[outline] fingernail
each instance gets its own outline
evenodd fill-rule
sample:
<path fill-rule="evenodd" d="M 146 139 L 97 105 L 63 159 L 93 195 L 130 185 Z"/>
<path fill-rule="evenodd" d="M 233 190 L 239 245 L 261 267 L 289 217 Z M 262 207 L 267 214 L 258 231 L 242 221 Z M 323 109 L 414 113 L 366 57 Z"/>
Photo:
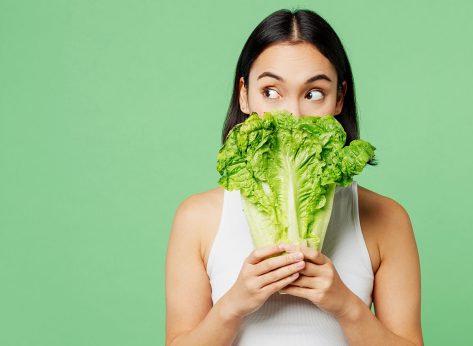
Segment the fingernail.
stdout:
<path fill-rule="evenodd" d="M 281 290 L 277 292 L 280 294 L 287 294 L 287 293 Z"/>

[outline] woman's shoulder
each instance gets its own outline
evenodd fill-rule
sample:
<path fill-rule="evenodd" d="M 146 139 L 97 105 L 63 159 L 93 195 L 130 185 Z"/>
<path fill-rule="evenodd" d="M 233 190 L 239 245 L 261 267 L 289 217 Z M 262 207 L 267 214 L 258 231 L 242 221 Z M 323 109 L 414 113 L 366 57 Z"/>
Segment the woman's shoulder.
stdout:
<path fill-rule="evenodd" d="M 177 211 L 190 217 L 197 217 L 202 216 L 202 212 L 211 211 L 215 211 L 215 208 L 220 209 L 223 199 L 223 195 L 224 189 L 221 187 L 217 187 L 206 191 L 198 192 L 190 195 L 184 199 L 178 207 Z"/>
<path fill-rule="evenodd" d="M 387 196 L 382 195 L 378 193 L 368 189 L 358 184 L 357 183 L 358 189 L 359 200 L 364 203 L 359 207 L 365 207 L 371 209 L 376 208 L 377 211 L 386 211 L 404 214 L 406 212 L 403 206 L 398 202 L 391 198 Z"/>
<path fill-rule="evenodd" d="M 372 259 L 373 269 L 375 273 L 381 264 L 381 260 L 400 250 L 411 246 L 414 239 L 411 222 L 408 214 L 406 210 L 400 203 L 389 197 L 377 193 L 362 186 L 358 185 L 358 200 L 360 221 L 360 225 Z"/>
<path fill-rule="evenodd" d="M 392 229 L 410 222 L 408 214 L 405 208 L 400 203 L 389 197 L 377 193 L 362 186 L 358 185 L 359 213 L 363 215 L 366 220 L 379 226 L 383 225 L 387 231 L 394 231 Z"/>
<path fill-rule="evenodd" d="M 192 194 L 185 198 L 178 207 L 175 214 L 172 232 L 181 234 L 179 238 L 192 242 L 198 248 L 201 258 L 205 262 L 208 255 L 209 246 L 217 230 L 222 210 L 224 190 L 221 186 L 209 190 Z"/>

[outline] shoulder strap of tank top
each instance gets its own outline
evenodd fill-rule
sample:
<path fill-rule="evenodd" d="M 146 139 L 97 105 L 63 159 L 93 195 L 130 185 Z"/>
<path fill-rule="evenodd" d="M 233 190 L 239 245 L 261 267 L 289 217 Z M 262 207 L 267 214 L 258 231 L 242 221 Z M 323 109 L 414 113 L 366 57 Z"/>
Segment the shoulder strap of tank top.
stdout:
<path fill-rule="evenodd" d="M 220 238 L 224 236 L 223 232 L 228 232 L 229 230 L 226 224 L 231 221 L 233 211 L 241 206 L 239 191 L 237 190 L 233 190 L 231 191 L 224 189 L 222 206 L 219 224 L 211 246 L 206 268 L 208 273 L 210 273 L 215 259 L 215 250 L 220 242 Z"/>
<path fill-rule="evenodd" d="M 363 262 L 365 265 L 366 269 L 371 275 L 374 279 L 373 269 L 372 271 L 371 261 L 365 240 L 362 232 L 359 214 L 358 188 L 357 181 L 353 181 L 351 188 L 352 203 L 353 209 L 352 207 L 353 213 L 353 220 L 356 232 L 355 232 L 358 240 L 363 258 Z"/>

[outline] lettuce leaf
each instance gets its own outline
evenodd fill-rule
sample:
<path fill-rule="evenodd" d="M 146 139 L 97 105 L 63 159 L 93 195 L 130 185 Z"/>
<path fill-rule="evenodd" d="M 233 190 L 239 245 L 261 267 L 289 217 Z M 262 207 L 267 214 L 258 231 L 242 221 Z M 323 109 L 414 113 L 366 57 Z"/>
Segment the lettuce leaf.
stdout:
<path fill-rule="evenodd" d="M 228 190 L 240 190 L 243 207 L 249 226 L 254 246 L 257 247 L 281 242 L 304 245 L 320 251 L 331 214 L 336 186 L 349 186 L 352 182 L 352 177 L 360 173 L 370 159 L 374 158 L 375 147 L 363 140 L 354 140 L 345 147 L 346 134 L 341 124 L 331 114 L 320 117 L 307 116 L 297 117 L 286 111 L 264 112 L 261 118 L 257 113 L 252 113 L 244 122 L 236 125 L 229 133 L 217 156 L 217 170 L 220 174 L 219 185 Z"/>

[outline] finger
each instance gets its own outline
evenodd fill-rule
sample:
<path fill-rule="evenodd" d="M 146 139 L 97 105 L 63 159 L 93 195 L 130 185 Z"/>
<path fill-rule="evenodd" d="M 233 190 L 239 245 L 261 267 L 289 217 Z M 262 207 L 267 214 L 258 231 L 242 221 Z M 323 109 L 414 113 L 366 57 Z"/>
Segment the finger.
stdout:
<path fill-rule="evenodd" d="M 331 260 L 321 252 L 320 252 L 306 246 L 299 246 L 298 250 L 302 252 L 304 254 L 304 258 L 305 258 L 316 264 L 320 264 L 321 265 L 329 262 Z"/>
<path fill-rule="evenodd" d="M 294 245 L 296 244 L 281 243 L 279 244 L 280 248 L 289 253 L 289 252 L 293 252 L 298 251 L 298 246 Z"/>
<path fill-rule="evenodd" d="M 289 276 L 285 277 L 280 280 L 267 285 L 261 288 L 262 291 L 268 293 L 274 293 L 281 290 L 289 285 L 295 280 L 299 277 L 299 273 L 295 273 Z"/>
<path fill-rule="evenodd" d="M 298 272 L 304 267 L 305 263 L 304 261 L 300 261 L 290 265 L 282 267 L 262 275 L 258 277 L 258 286 L 263 287 L 272 283 L 280 280 L 293 274 Z"/>
<path fill-rule="evenodd" d="M 251 264 L 255 264 L 272 255 L 281 254 L 283 251 L 279 246 L 278 244 L 273 244 L 254 249 L 250 254 L 247 259 L 247 262 Z"/>
<path fill-rule="evenodd" d="M 311 277 L 303 275 L 299 271 L 299 275 L 298 279 L 294 281 L 291 285 L 295 286 L 308 288 L 315 289 L 324 287 L 324 282 L 322 278 L 316 277 Z"/>
<path fill-rule="evenodd" d="M 300 251 L 295 253 L 287 254 L 276 257 L 268 258 L 258 263 L 254 267 L 254 273 L 257 275 L 262 275 L 266 273 L 274 270 L 281 267 L 286 266 L 299 261 L 303 261 L 303 255 Z"/>
<path fill-rule="evenodd" d="M 310 260 L 305 260 L 306 264 L 303 270 L 300 271 L 300 274 L 311 277 L 318 277 L 326 275 L 327 271 L 327 268 L 323 265 L 315 264 L 309 261 Z"/>
<path fill-rule="evenodd" d="M 309 299 L 310 301 L 311 293 L 311 289 L 302 287 L 292 286 L 292 284 L 291 284 L 278 291 L 281 294 L 288 294 L 302 298 Z"/>

